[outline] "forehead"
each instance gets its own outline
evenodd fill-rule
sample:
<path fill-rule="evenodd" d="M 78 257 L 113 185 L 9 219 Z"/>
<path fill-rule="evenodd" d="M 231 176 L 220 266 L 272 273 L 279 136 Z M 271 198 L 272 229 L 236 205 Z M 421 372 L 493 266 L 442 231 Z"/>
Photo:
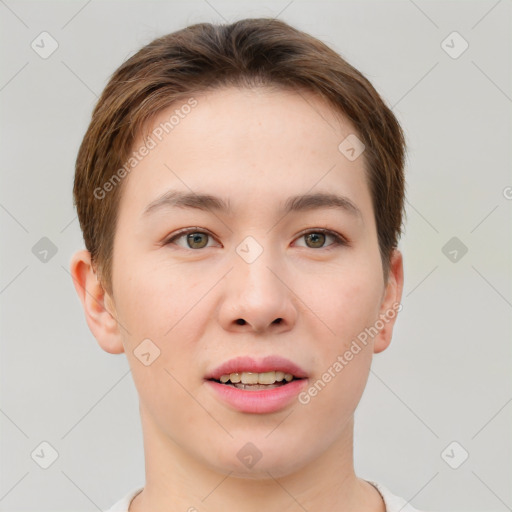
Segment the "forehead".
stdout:
<path fill-rule="evenodd" d="M 363 157 L 350 161 L 339 150 L 340 143 L 355 132 L 354 126 L 323 100 L 312 93 L 262 88 L 251 89 L 223 88 L 183 99 L 158 113 L 152 120 L 150 135 L 153 148 L 143 157 L 130 174 L 122 196 L 130 197 L 130 204 L 141 211 L 152 201 L 170 188 L 191 192 L 199 191 L 232 198 L 250 196 L 268 202 L 274 198 L 281 203 L 284 196 L 304 193 L 317 187 L 325 191 L 337 186 L 355 202 L 359 199 L 361 185 L 366 183 Z M 140 137 L 134 145 L 135 151 L 145 144 Z"/>
<path fill-rule="evenodd" d="M 224 87 L 193 96 L 196 106 L 190 109 L 186 106 L 190 99 L 183 99 L 157 114 L 153 122 L 155 127 L 165 127 L 165 123 L 174 117 L 172 131 L 179 135 L 185 131 L 179 127 L 185 125 L 189 128 L 186 133 L 191 136 L 191 131 L 205 143 L 222 138 L 225 145 L 231 141 L 235 143 L 256 136 L 259 140 L 274 141 L 276 145 L 290 144 L 290 138 L 302 134 L 301 139 L 296 139 L 295 143 L 302 147 L 306 145 L 317 146 L 321 138 L 325 145 L 336 142 L 339 138 L 355 132 L 353 125 L 322 98 L 310 91 L 282 89 L 265 87 L 246 88 Z M 281 136 L 276 140 L 270 138 L 277 134 Z M 178 114 L 179 119 L 171 114 Z"/>

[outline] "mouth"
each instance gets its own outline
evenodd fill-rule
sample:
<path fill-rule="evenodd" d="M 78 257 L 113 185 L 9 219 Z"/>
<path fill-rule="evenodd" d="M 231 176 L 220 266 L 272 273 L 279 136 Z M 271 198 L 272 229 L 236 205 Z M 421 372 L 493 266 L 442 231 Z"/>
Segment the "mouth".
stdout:
<path fill-rule="evenodd" d="M 307 374 L 300 366 L 285 358 L 276 355 L 274 356 L 268 356 L 262 359 L 254 359 L 250 357 L 240 357 L 229 360 L 218 367 L 205 376 L 205 380 L 212 381 L 225 386 L 250 391 L 267 390 L 286 386 L 295 381 L 307 379 Z"/>
<path fill-rule="evenodd" d="M 244 413 L 263 414 L 277 412 L 291 405 L 298 395 L 307 386 L 308 375 L 299 365 L 287 359 L 277 355 L 271 355 L 260 359 L 256 359 L 248 356 L 235 358 L 227 361 L 211 371 L 205 377 L 205 383 L 215 399 L 219 400 L 231 409 Z"/>
<path fill-rule="evenodd" d="M 239 389 L 253 391 L 271 389 L 284 386 L 295 380 L 300 380 L 304 379 L 287 372 L 277 370 L 258 373 L 245 371 L 222 374 L 218 379 L 206 379 L 222 384 Z"/>

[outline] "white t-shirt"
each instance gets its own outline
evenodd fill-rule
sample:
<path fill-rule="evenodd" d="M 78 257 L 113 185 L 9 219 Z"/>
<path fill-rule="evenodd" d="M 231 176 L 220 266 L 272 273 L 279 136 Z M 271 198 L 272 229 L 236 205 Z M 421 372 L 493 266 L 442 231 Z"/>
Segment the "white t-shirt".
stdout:
<path fill-rule="evenodd" d="M 367 481 L 377 489 L 383 498 L 386 508 L 386 512 L 421 512 L 409 504 L 404 499 L 394 495 L 386 488 L 381 484 L 371 481 Z M 138 494 L 143 490 L 143 487 L 138 487 L 131 490 L 127 495 L 117 502 L 109 509 L 105 512 L 128 512 L 129 506 L 131 502 L 135 497 Z"/>

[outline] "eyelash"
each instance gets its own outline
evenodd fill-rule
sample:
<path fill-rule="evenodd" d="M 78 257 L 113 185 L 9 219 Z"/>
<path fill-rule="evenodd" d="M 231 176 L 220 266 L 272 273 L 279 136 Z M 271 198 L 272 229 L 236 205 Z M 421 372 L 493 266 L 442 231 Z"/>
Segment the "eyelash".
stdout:
<path fill-rule="evenodd" d="M 318 228 L 316 229 L 311 229 L 301 233 L 297 238 L 298 239 L 312 233 L 320 233 L 332 236 L 335 242 L 326 247 L 315 248 L 309 248 L 315 250 L 331 250 L 343 246 L 351 246 L 348 240 L 340 235 L 336 232 L 325 228 Z M 178 232 L 164 242 L 163 245 L 170 245 L 176 240 L 190 233 L 197 233 L 204 234 L 212 238 L 216 238 L 212 234 L 199 228 L 188 228 Z M 200 251 L 201 249 L 184 248 L 185 250 L 196 251 Z M 206 249 L 207 247 L 201 248 Z"/>

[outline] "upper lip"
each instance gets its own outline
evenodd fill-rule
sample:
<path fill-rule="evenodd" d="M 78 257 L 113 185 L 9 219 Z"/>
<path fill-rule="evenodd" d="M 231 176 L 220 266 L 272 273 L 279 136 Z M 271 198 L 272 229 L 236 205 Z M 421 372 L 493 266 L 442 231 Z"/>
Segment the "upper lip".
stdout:
<path fill-rule="evenodd" d="M 228 375 L 232 373 L 240 373 L 244 372 L 261 373 L 272 371 L 281 371 L 285 373 L 289 373 L 295 377 L 300 378 L 308 377 L 306 373 L 301 367 L 289 360 L 280 356 L 274 355 L 270 355 L 261 359 L 257 359 L 247 356 L 234 358 L 225 362 L 208 373 L 204 378 L 208 380 L 214 379 L 217 380 L 223 375 Z"/>

